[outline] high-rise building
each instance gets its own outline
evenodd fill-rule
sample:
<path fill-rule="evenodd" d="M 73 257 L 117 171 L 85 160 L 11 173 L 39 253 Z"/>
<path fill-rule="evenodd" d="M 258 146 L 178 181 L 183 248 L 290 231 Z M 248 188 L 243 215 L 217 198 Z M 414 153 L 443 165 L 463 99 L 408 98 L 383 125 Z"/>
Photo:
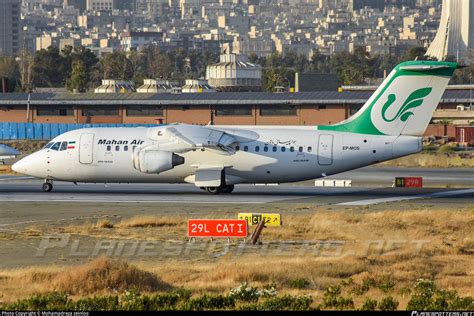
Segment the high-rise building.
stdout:
<path fill-rule="evenodd" d="M 369 7 L 371 8 L 378 9 L 382 11 L 388 6 L 394 6 L 398 7 L 405 6 L 412 8 L 416 7 L 416 0 L 352 0 L 352 6 L 353 10 L 359 10 L 365 7 Z"/>
<path fill-rule="evenodd" d="M 21 9 L 20 0 L 0 0 L 0 54 L 11 55 L 15 55 L 19 53 L 21 45 L 21 34 L 20 13 Z"/>
<path fill-rule="evenodd" d="M 467 62 L 471 51 L 474 47 L 474 3 L 470 0 L 443 0 L 440 24 L 437 34 L 428 49 L 426 55 L 434 57 L 440 60 L 444 60 L 447 56 L 451 56 L 460 61 Z"/>
<path fill-rule="evenodd" d="M 85 11 L 86 9 L 86 0 L 64 0 L 64 6 L 72 6 L 77 9 L 81 12 Z"/>
<path fill-rule="evenodd" d="M 114 3 L 114 8 L 119 10 L 123 10 L 134 11 L 135 9 L 135 0 L 115 0 Z"/>
<path fill-rule="evenodd" d="M 114 0 L 87 0 L 87 4 L 86 2 L 88 12 L 89 11 L 112 11 L 114 8 Z"/>

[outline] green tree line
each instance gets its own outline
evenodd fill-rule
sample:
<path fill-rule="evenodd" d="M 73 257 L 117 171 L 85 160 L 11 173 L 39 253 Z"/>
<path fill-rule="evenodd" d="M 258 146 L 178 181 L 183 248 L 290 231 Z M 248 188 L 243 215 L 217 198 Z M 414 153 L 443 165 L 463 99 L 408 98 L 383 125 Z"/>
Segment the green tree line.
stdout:
<path fill-rule="evenodd" d="M 109 53 L 98 59 L 92 51 L 81 46 L 74 48 L 68 46 L 60 51 L 57 47 L 51 47 L 38 51 L 32 56 L 31 79 L 31 87 L 66 87 L 70 91 L 83 92 L 99 85 L 102 79 L 133 80 L 137 85 L 142 83 L 144 78 L 152 78 L 181 81 L 187 78 L 195 79 L 205 75 L 206 66 L 218 60 L 218 54 L 207 51 L 202 54 L 193 50 L 186 52 L 181 49 L 162 53 L 156 46 L 149 46 L 139 52 L 133 51 L 128 53 L 122 52 Z M 8 77 L 13 86 L 17 85 L 17 90 L 25 90 L 25 85 L 21 81 L 21 73 L 22 69 L 21 58 L 16 59 L 8 56 L 0 56 L 0 77 Z"/>
<path fill-rule="evenodd" d="M 200 52 L 193 50 L 186 52 L 181 49 L 165 52 L 160 51 L 158 47 L 151 45 L 140 51 L 109 53 L 98 59 L 91 50 L 83 47 L 74 48 L 67 46 L 61 51 L 55 47 L 50 47 L 36 52 L 31 58 L 30 69 L 32 75 L 27 77 L 24 73 L 28 68 L 22 60 L 27 58 L 23 55 L 17 59 L 7 56 L 0 56 L 0 77 L 6 77 L 10 79 L 11 85 L 10 90 L 26 91 L 33 87 L 66 87 L 70 91 L 83 92 L 100 85 L 101 79 L 109 79 L 132 80 L 139 86 L 145 78 L 151 78 L 181 81 L 187 78 L 195 79 L 205 76 L 206 65 L 218 62 L 218 54 L 210 51 Z M 337 74 L 341 85 L 358 85 L 365 84 L 367 78 L 382 78 L 392 70 L 395 65 L 403 61 L 418 59 L 426 59 L 426 50 L 420 47 L 416 47 L 409 50 L 400 57 L 389 55 L 368 55 L 363 48 L 356 48 L 353 53 L 343 52 L 328 56 L 316 51 L 310 59 L 292 52 L 282 55 L 274 53 L 267 57 L 259 57 L 253 53 L 249 57 L 250 62 L 261 65 L 263 69 L 262 78 L 262 91 L 272 91 L 277 85 L 286 88 L 294 86 L 294 78 L 295 72 L 312 72 Z M 457 71 L 451 83 L 467 83 L 471 82 L 472 67 L 467 67 Z M 31 82 L 24 84 L 25 78 L 31 78 Z"/>

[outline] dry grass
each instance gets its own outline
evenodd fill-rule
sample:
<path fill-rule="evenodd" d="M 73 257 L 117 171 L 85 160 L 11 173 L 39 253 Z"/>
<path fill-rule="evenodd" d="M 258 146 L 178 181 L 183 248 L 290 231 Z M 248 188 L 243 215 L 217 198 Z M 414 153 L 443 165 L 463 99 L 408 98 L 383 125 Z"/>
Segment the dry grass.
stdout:
<path fill-rule="evenodd" d="M 114 224 L 108 220 L 102 219 L 100 220 L 98 220 L 96 224 L 92 227 L 95 228 L 105 228 L 109 229 L 114 228 Z"/>
<path fill-rule="evenodd" d="M 466 167 L 464 168 L 474 167 L 474 159 L 462 159 L 459 155 L 455 154 L 450 155 L 440 154 L 436 154 L 421 153 L 412 155 L 385 162 L 379 164 L 379 166 L 386 166 L 409 167 L 435 167 L 439 168 L 458 167 Z"/>
<path fill-rule="evenodd" d="M 171 289 L 169 285 L 163 282 L 153 273 L 139 269 L 135 266 L 122 261 L 115 261 L 104 258 L 100 258 L 80 266 L 67 269 L 64 273 L 60 273 L 53 278 L 51 282 L 54 289 L 73 294 L 87 294 L 96 293 L 104 291 L 122 291 L 133 287 L 143 291 L 158 291 Z"/>
<path fill-rule="evenodd" d="M 120 228 L 135 228 L 140 227 L 138 228 L 155 227 L 166 227 L 179 226 L 183 221 L 183 217 L 168 217 L 146 216 L 141 216 L 137 217 L 133 217 L 129 219 L 122 220 L 117 226 Z"/>
<path fill-rule="evenodd" d="M 17 298 L 29 296 L 35 293 L 45 293 L 51 291 L 60 291 L 75 295 L 103 294 L 112 292 L 123 291 L 127 289 L 134 288 L 144 292 L 151 292 L 168 290 L 172 289 L 170 285 L 160 280 L 156 274 L 149 271 L 143 270 L 133 265 L 123 261 L 117 261 L 104 258 L 99 258 L 82 265 L 66 268 L 62 267 L 32 268 L 9 271 L 8 274 L 0 273 L 0 279 L 1 289 L 0 301 L 3 300 L 7 302 L 12 301 Z"/>
<path fill-rule="evenodd" d="M 463 296 L 474 296 L 474 240 L 472 230 L 474 226 L 474 209 L 470 207 L 458 210 L 446 209 L 433 210 L 428 207 L 415 210 L 386 210 L 378 212 L 367 212 L 362 209 L 332 211 L 313 207 L 299 215 L 287 209 L 283 227 L 269 227 L 264 230 L 263 236 L 264 246 L 270 241 L 285 240 L 339 240 L 344 242 L 344 250 L 341 255 L 329 256 L 302 251 L 296 245 L 280 252 L 267 252 L 258 247 L 238 255 L 234 253 L 218 258 L 211 258 L 195 250 L 196 257 L 191 256 L 168 259 L 157 257 L 152 260 L 131 264 L 100 259 L 81 266 L 69 268 L 55 267 L 0 271 L 0 293 L 4 293 L 2 300 L 7 301 L 56 288 L 72 293 L 89 295 L 123 289 L 132 286 L 148 291 L 165 289 L 168 283 L 175 287 L 181 286 L 190 289 L 196 293 L 209 292 L 225 293 L 242 282 L 249 281 L 256 287 L 275 282 L 280 293 L 299 294 L 312 294 L 317 301 L 321 300 L 323 289 L 350 277 L 357 283 L 369 277 L 381 279 L 389 275 L 397 285 L 390 294 L 400 301 L 400 308 L 404 308 L 408 297 L 401 292 L 403 288 L 411 288 L 418 278 L 434 279 L 441 287 L 457 290 Z M 104 225 L 85 224 L 75 231 L 92 232 L 109 237 L 134 238 L 161 237 L 165 235 L 183 236 L 186 232 L 186 219 L 180 216 L 158 217 L 137 216 L 119 221 L 110 228 L 103 228 Z M 381 251 L 367 251 L 367 241 L 381 240 L 384 247 Z M 307 279 L 310 285 L 308 289 L 296 289 L 290 286 L 292 280 Z M 419 254 L 415 252 L 415 244 L 409 244 L 413 240 L 427 240 Z M 368 293 L 376 300 L 388 295 L 372 288 Z M 386 243 L 391 240 L 398 241 L 405 240 L 410 241 L 397 248 Z M 356 303 L 360 300 L 359 296 L 353 296 Z M 208 216 L 218 217 L 217 212 Z"/>

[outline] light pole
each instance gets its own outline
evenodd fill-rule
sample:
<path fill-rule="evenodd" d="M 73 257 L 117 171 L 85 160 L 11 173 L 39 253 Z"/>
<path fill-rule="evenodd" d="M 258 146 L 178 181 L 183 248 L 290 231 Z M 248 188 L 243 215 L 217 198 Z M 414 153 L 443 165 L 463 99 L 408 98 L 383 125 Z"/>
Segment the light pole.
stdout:
<path fill-rule="evenodd" d="M 285 79 L 288 83 L 288 87 L 287 92 L 290 92 L 291 87 L 291 83 L 289 79 L 286 77 L 284 77 Z"/>

